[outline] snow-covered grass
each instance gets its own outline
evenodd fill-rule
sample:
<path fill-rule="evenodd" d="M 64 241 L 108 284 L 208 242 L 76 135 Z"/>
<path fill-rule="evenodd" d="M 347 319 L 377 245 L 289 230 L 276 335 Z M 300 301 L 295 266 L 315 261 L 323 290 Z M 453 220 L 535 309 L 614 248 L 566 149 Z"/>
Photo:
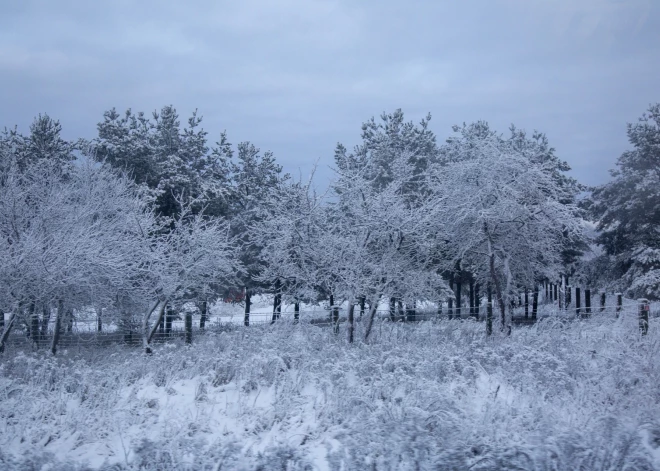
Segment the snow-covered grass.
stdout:
<path fill-rule="evenodd" d="M 660 469 L 660 319 L 652 318 L 648 336 L 640 337 L 633 317 L 595 316 L 589 320 L 563 323 L 547 320 L 530 327 L 515 328 L 511 337 L 484 337 L 483 324 L 470 321 L 425 322 L 413 325 L 379 322 L 369 343 L 346 344 L 345 335 L 305 323 L 242 327 L 198 337 L 192 347 L 177 343 L 157 345 L 153 355 L 119 346 L 63 352 L 55 359 L 44 353 L 22 353 L 0 359 L 0 469 L 70 470 L 81 469 L 175 469 L 388 470 L 392 469 L 493 470 L 499 469 L 576 470 Z"/>

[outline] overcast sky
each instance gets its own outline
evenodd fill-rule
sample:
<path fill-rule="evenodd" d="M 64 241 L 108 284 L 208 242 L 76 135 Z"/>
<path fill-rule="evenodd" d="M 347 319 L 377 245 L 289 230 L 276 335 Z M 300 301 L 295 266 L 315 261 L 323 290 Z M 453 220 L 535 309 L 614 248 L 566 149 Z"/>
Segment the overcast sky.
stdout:
<path fill-rule="evenodd" d="M 0 127 L 17 125 L 24 133 L 35 115 L 45 112 L 61 121 L 66 138 L 94 137 L 103 112 L 113 107 L 148 112 L 172 103 L 184 119 L 197 107 L 214 142 L 225 128 L 232 143 L 248 139 L 264 150 L 272 150 L 280 163 L 292 174 L 306 173 L 317 159 L 323 168 L 330 166 L 337 141 L 351 148 L 359 142 L 361 122 L 401 107 L 409 120 L 419 121 L 428 111 L 432 113 L 431 127 L 442 142 L 451 132 L 451 125 L 483 119 L 503 133 L 510 124 L 545 132 L 560 155 L 573 167 L 573 174 L 586 184 L 603 184 L 618 155 L 628 147 L 624 124 L 637 119 L 650 103 L 660 101 L 660 0 L 337 0 L 130 1 L 124 0 L 2 0 L 0 19 Z M 320 176 L 325 179 L 330 172 L 321 169 Z"/>

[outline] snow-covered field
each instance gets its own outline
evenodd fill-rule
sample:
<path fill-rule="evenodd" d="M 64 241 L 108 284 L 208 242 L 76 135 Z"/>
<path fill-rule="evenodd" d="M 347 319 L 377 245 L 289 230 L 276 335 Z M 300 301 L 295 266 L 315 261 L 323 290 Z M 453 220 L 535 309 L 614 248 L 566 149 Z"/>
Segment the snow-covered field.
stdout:
<path fill-rule="evenodd" d="M 121 346 L 63 351 L 55 358 L 43 353 L 13 353 L 0 358 L 0 470 L 148 469 L 385 470 L 393 469 L 488 470 L 504 469 L 573 470 L 660 469 L 660 319 L 652 319 L 648 337 L 639 336 L 635 317 L 594 316 L 591 320 L 563 324 L 549 320 L 530 327 L 516 328 L 511 337 L 484 337 L 483 324 L 470 321 L 424 322 L 414 325 L 379 322 L 369 343 L 346 344 L 345 335 L 305 323 L 252 326 L 197 337 L 192 347 L 179 343 L 158 344 L 152 356 Z"/>

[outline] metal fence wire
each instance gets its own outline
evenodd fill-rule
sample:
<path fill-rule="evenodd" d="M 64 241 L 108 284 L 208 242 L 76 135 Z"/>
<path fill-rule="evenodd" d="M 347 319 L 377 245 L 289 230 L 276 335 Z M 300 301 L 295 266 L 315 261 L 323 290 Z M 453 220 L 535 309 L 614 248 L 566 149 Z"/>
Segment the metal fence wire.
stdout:
<path fill-rule="evenodd" d="M 301 310 L 298 314 L 288 311 L 280 313 L 264 312 L 250 313 L 247 325 L 244 314 L 216 315 L 206 319 L 202 328 L 200 314 L 193 315 L 193 325 L 190 333 L 193 340 L 198 336 L 208 333 L 218 333 L 229 330 L 280 323 L 292 325 L 297 322 L 320 327 L 342 328 L 347 320 L 347 310 L 344 306 L 333 309 Z M 99 324 L 96 318 L 80 315 L 61 327 L 58 348 L 71 348 L 98 347 L 121 344 L 136 347 L 142 344 L 141 322 L 136 318 L 128 322 Z M 528 325 L 546 319 L 558 319 L 566 321 L 597 316 L 601 317 L 638 316 L 638 304 L 632 300 L 625 300 L 620 307 L 611 303 L 589 307 L 570 305 L 559 306 L 556 302 L 540 302 L 537 317 L 533 317 L 531 304 L 510 307 L 509 315 L 514 326 Z M 469 319 L 479 322 L 486 321 L 487 307 L 483 303 L 478 309 L 467 306 L 448 308 L 446 304 L 440 309 L 380 309 L 376 311 L 376 322 L 412 322 Z M 51 347 L 54 331 L 54 323 L 51 319 L 48 325 L 41 325 L 36 337 L 32 339 L 30 326 L 24 321 L 16 323 L 5 344 L 8 349 L 45 349 Z M 152 339 L 152 343 L 183 341 L 186 337 L 185 323 L 181 316 L 177 316 L 161 322 Z M 363 313 L 357 305 L 354 314 L 357 330 L 361 330 L 369 313 L 368 306 Z M 494 324 L 499 323 L 500 311 L 493 305 L 492 318 Z M 652 309 L 649 317 L 660 317 L 660 309 Z"/>

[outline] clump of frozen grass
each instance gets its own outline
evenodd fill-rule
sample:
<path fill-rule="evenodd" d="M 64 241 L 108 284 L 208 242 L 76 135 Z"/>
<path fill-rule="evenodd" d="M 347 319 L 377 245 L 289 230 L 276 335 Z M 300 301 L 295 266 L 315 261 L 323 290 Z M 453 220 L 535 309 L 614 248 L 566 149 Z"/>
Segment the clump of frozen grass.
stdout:
<path fill-rule="evenodd" d="M 576 322 L 545 320 L 531 327 L 515 329 L 511 337 L 485 337 L 483 323 L 452 321 L 376 325 L 371 342 L 346 345 L 344 335 L 334 336 L 331 329 L 284 323 L 233 330 L 197 338 L 192 347 L 178 343 L 157 345 L 152 356 L 118 347 L 66 353 L 56 359 L 42 353 L 26 353 L 3 359 L 0 368 L 0 449 L 17 470 L 39 462 L 60 463 L 67 469 L 279 469 L 313 469 L 322 464 L 332 469 L 528 469 L 533 470 L 590 469 L 656 469 L 660 462 L 660 392 L 660 324 L 653 318 L 648 336 L 641 338 L 632 319 L 594 318 Z"/>

